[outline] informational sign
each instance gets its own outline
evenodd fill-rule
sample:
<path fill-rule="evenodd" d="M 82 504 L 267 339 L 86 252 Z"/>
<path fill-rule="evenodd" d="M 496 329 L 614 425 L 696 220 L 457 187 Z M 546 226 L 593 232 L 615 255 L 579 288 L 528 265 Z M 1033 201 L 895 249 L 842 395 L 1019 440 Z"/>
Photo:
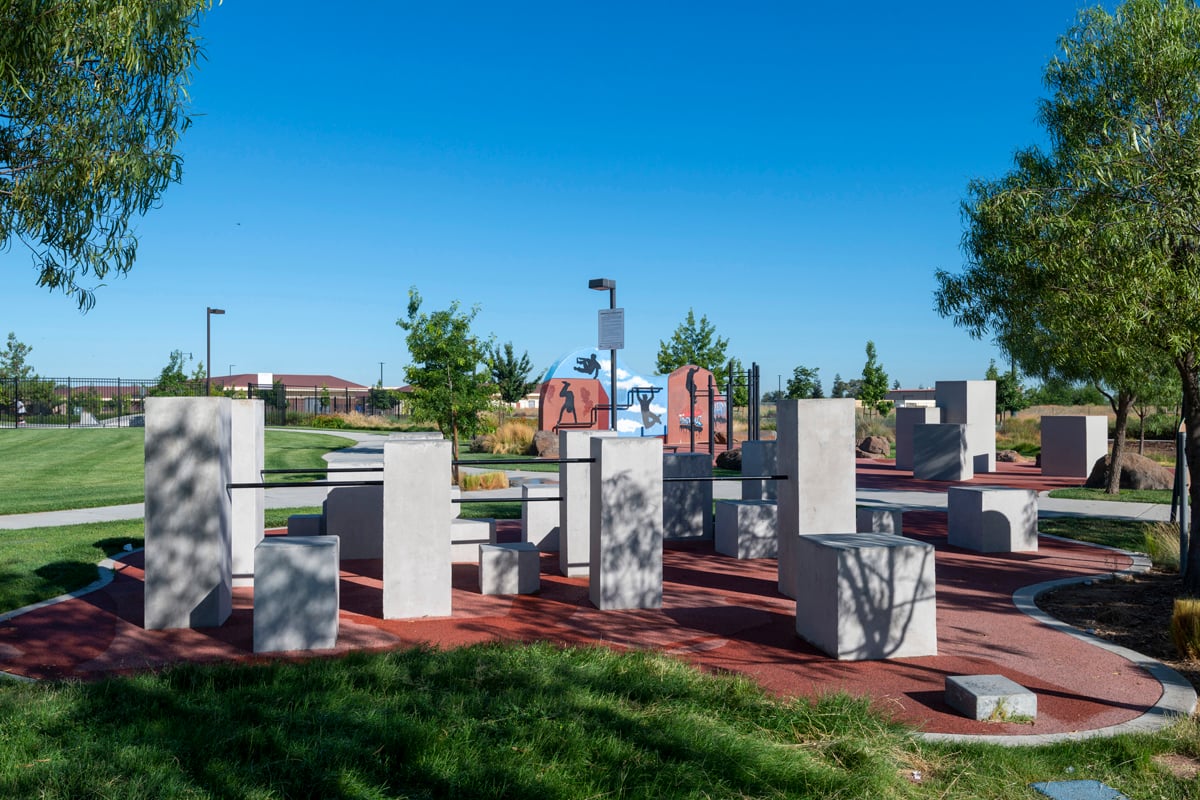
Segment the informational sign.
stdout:
<path fill-rule="evenodd" d="M 618 350 L 624 348 L 624 308 L 602 309 L 598 311 L 598 350 Z"/>

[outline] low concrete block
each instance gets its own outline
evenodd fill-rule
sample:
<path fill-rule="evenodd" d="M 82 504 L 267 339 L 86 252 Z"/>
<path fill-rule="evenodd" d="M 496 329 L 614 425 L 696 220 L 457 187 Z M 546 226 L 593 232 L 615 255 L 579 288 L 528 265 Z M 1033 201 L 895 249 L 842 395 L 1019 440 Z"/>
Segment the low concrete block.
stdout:
<path fill-rule="evenodd" d="M 478 547 L 482 544 L 496 544 L 496 520 L 491 518 L 471 519 L 458 518 L 451 521 L 450 533 L 451 541 L 451 562 L 455 563 L 474 562 L 478 557 Z"/>
<path fill-rule="evenodd" d="M 704 479 L 712 477 L 712 457 L 706 453 L 669 453 L 663 455 L 663 534 L 665 539 L 710 539 L 713 535 L 713 484 L 710 480 L 667 482 L 666 478 L 693 478 Z"/>
<path fill-rule="evenodd" d="M 974 476 L 974 460 L 968 452 L 967 425 L 942 423 L 938 424 L 918 424 L 913 426 L 913 477 L 921 480 L 960 481 L 971 480 Z"/>
<path fill-rule="evenodd" d="M 742 458 L 742 474 L 746 476 L 755 475 L 770 475 L 777 474 L 777 441 L 768 441 L 753 440 L 743 442 L 741 446 Z M 772 480 L 741 481 L 742 500 L 777 500 L 776 482 Z"/>
<path fill-rule="evenodd" d="M 254 652 L 330 649 L 336 646 L 340 597 L 339 568 L 339 540 L 334 536 L 300 537 L 273 537 L 266 538 L 255 547 L 253 630 Z"/>
<path fill-rule="evenodd" d="M 962 676 L 947 676 L 945 683 L 945 698 L 947 705 L 970 719 L 1000 721 L 1016 718 L 1037 718 L 1037 699 L 1035 694 L 1017 683 L 1001 675 L 966 675 Z"/>
<path fill-rule="evenodd" d="M 860 533 L 869 532 L 903 535 L 902 520 L 903 512 L 898 510 L 884 509 L 860 509 L 856 513 L 856 531 Z"/>
<path fill-rule="evenodd" d="M 338 536 L 341 542 L 341 558 L 346 560 L 361 559 L 379 559 L 383 557 L 383 486 L 342 486 L 330 488 L 323 505 L 326 534 Z"/>
<path fill-rule="evenodd" d="M 323 514 L 293 514 L 288 517 L 287 536 L 316 536 L 325 535 Z"/>
<path fill-rule="evenodd" d="M 480 591 L 485 595 L 530 594 L 540 590 L 540 552 L 535 544 L 528 542 L 483 544 L 478 546 Z"/>
<path fill-rule="evenodd" d="M 1041 416 L 1041 468 L 1044 476 L 1054 476 L 1088 478 L 1094 463 L 1106 454 L 1108 423 L 1106 416 L 1064 415 L 1062 416 Z"/>
<path fill-rule="evenodd" d="M 773 558 L 777 556 L 777 506 L 774 500 L 724 500 L 716 502 L 715 551 L 738 559 Z"/>
<path fill-rule="evenodd" d="M 1038 550 L 1037 531 L 1037 509 L 1036 494 L 1033 490 L 983 487 L 950 487 L 948 494 L 948 544 L 982 553 L 1000 552 L 1032 552 Z"/>
<path fill-rule="evenodd" d="M 528 483 L 521 486 L 522 498 L 521 523 L 522 527 L 522 540 L 534 544 L 542 552 L 558 552 L 560 544 L 560 530 L 561 518 L 560 501 L 538 499 L 561 497 L 559 484 Z"/>
<path fill-rule="evenodd" d="M 924 656 L 937 654 L 935 559 L 932 545 L 893 535 L 870 533 L 800 535 L 794 544 L 798 554 L 796 633 L 827 654 L 841 660 L 867 660 Z"/>

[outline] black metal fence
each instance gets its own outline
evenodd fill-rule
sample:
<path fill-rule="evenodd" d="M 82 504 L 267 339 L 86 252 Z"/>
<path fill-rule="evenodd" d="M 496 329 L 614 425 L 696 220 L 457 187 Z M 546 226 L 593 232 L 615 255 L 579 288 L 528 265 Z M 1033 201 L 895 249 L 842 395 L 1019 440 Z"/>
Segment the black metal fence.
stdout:
<path fill-rule="evenodd" d="M 156 379 L 37 378 L 0 380 L 0 427 L 139 427 L 144 425 L 144 399 L 154 396 L 204 396 L 204 381 L 184 381 L 161 385 Z M 399 392 L 374 388 L 293 387 L 280 384 L 264 385 L 251 384 L 245 389 L 227 389 L 213 380 L 213 393 L 264 399 L 264 418 L 267 425 L 303 424 L 318 415 L 355 412 L 398 416 L 401 412 Z"/>

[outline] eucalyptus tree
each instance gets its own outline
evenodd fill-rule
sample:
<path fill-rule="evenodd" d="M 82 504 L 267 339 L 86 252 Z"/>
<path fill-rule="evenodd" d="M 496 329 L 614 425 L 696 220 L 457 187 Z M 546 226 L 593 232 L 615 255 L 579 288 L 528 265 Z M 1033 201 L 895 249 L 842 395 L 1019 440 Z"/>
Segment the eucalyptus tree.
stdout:
<path fill-rule="evenodd" d="M 1101 8 L 1085 10 L 1061 41 L 1061 55 L 1050 62 L 1044 77 L 1051 96 L 1042 102 L 1040 116 L 1051 141 L 1048 152 L 1033 148 L 1017 154 L 1015 171 L 998 181 L 973 183 L 966 203 L 968 264 L 962 277 L 939 273 L 938 309 L 978 335 L 988 331 L 1021 363 L 1040 359 L 1119 387 L 1129 375 L 1145 374 L 1158 357 L 1169 361 L 1178 373 L 1183 391 L 1193 511 L 1200 505 L 1200 198 L 1200 11 L 1192 0 L 1127 0 L 1111 14 Z M 1193 513 L 1186 591 L 1200 591 L 1200 519 Z"/>
<path fill-rule="evenodd" d="M 196 27 L 210 0 L 8 0 L 0 5 L 0 248 L 19 241 L 31 249 L 38 285 L 67 294 L 84 310 L 94 305 L 94 292 L 80 282 L 88 274 L 99 282 L 109 274 L 125 274 L 134 264 L 137 242 L 130 221 L 156 205 L 168 185 L 181 179 L 181 159 L 176 148 L 190 120 L 185 111 L 187 78 L 200 53 Z"/>

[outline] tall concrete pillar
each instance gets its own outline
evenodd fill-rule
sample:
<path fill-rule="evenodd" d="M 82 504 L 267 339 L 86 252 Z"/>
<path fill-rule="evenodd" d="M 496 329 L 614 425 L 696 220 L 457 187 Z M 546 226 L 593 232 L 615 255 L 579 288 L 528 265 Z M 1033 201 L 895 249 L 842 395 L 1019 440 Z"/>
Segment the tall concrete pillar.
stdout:
<path fill-rule="evenodd" d="M 989 380 L 971 381 L 936 381 L 935 386 L 936 405 L 941 409 L 941 423 L 966 425 L 967 452 L 972 462 L 972 473 L 995 472 L 996 383 Z"/>
<path fill-rule="evenodd" d="M 451 442 L 442 440 L 387 440 L 384 445 L 383 562 L 383 615 L 385 619 L 449 616 L 451 612 L 451 518 L 447 512 L 451 494 Z"/>
<path fill-rule="evenodd" d="M 767 441 L 753 440 L 743 442 L 741 446 L 742 458 L 742 475 L 768 475 L 777 474 L 777 441 Z M 742 481 L 741 486 L 742 500 L 777 500 L 777 487 L 774 481 L 760 480 L 762 481 Z"/>
<path fill-rule="evenodd" d="M 232 483 L 250 483 L 261 482 L 265 459 L 264 436 L 264 402 L 260 399 L 234 399 L 231 406 L 232 458 Z M 238 489 L 231 492 L 232 512 L 232 560 L 233 582 L 235 586 L 253 586 L 255 548 L 264 536 L 264 489 Z"/>
<path fill-rule="evenodd" d="M 591 491 L 591 539 L 589 573 L 589 593 L 591 601 L 600 609 L 660 608 L 662 604 L 662 557 L 663 535 L 662 486 L 662 444 L 658 438 L 597 438 L 590 441 L 591 455 L 597 462 L 593 465 Z"/>
<path fill-rule="evenodd" d="M 713 483 L 709 480 L 704 480 L 712 477 L 712 457 L 707 453 L 688 453 L 663 453 L 662 478 L 691 478 L 703 480 L 663 482 L 663 516 L 664 537 L 668 539 L 713 539 Z"/>
<path fill-rule="evenodd" d="M 898 407 L 895 412 L 896 452 L 895 465 L 897 469 L 912 470 L 914 466 L 913 429 L 916 424 L 936 424 L 942 422 L 941 415 L 941 409 L 934 407 L 917 407 Z"/>
<path fill-rule="evenodd" d="M 594 464 L 586 463 L 564 463 L 559 466 L 560 512 L 559 545 L 559 564 L 561 573 L 568 577 L 587 577 L 589 573 L 591 538 L 591 475 Z M 559 435 L 559 454 L 561 459 L 591 458 L 591 439 L 595 437 L 605 438 L 617 436 L 615 431 L 576 431 L 560 430 Z"/>
<path fill-rule="evenodd" d="M 145 400 L 145 559 L 144 626 L 149 629 L 218 627 L 228 618 L 232 609 L 232 505 L 227 485 L 232 479 L 231 442 L 231 399 L 223 397 L 154 398 Z"/>
<path fill-rule="evenodd" d="M 798 572 L 796 538 L 804 534 L 852 533 L 856 530 L 855 408 L 854 399 L 782 400 L 777 405 L 777 470 L 788 478 L 778 482 L 778 565 L 779 591 L 789 597 L 797 597 L 796 580 Z"/>

